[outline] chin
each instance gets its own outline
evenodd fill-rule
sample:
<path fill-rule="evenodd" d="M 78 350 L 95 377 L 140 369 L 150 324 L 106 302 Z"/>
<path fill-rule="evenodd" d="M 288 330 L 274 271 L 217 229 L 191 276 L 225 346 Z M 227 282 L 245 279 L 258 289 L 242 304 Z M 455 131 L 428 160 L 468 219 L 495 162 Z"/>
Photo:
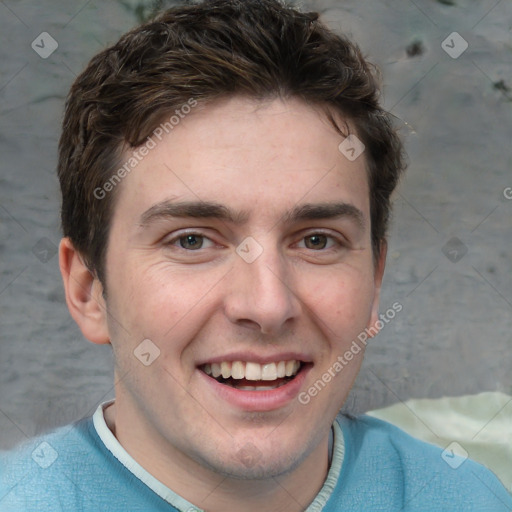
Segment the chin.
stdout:
<path fill-rule="evenodd" d="M 252 466 L 243 462 L 223 461 L 220 467 L 215 468 L 215 471 L 234 480 L 267 480 L 285 475 L 291 472 L 299 466 L 304 457 L 297 457 L 296 461 L 288 457 L 280 456 L 276 457 L 273 453 L 274 458 L 279 460 L 269 460 L 264 457 Z"/>
<path fill-rule="evenodd" d="M 291 443 L 287 446 L 283 442 L 279 448 L 270 444 L 260 449 L 250 442 L 243 445 L 236 451 L 228 454 L 226 450 L 219 450 L 213 453 L 208 457 L 203 456 L 197 462 L 215 472 L 231 479 L 238 480 L 267 480 L 285 475 L 293 471 L 300 466 L 315 446 L 310 446 L 305 450 L 305 443 Z M 225 456 L 220 458 L 220 453 Z M 300 447 L 298 452 L 296 446 Z"/>

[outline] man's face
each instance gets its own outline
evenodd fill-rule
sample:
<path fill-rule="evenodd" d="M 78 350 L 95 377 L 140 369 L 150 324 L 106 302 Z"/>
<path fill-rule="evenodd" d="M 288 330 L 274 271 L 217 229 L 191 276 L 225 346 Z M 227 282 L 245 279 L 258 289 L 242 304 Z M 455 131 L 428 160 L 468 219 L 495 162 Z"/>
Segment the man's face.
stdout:
<path fill-rule="evenodd" d="M 246 99 L 236 98 L 202 108 L 198 107 L 157 144 L 121 184 L 111 227 L 106 264 L 110 336 L 116 359 L 116 432 L 135 451 L 148 447 L 163 458 L 171 455 L 183 465 L 194 464 L 220 472 L 250 478 L 282 474 L 301 463 L 326 439 L 332 421 L 345 400 L 359 370 L 363 351 L 332 378 L 305 406 L 299 398 L 325 374 L 365 328 L 375 322 L 382 267 L 374 269 L 370 234 L 369 195 L 364 154 L 351 163 L 337 148 L 343 139 L 317 110 L 297 100 L 256 104 Z M 213 378 L 220 364 L 223 375 Z M 281 377 L 286 369 L 293 376 Z"/>

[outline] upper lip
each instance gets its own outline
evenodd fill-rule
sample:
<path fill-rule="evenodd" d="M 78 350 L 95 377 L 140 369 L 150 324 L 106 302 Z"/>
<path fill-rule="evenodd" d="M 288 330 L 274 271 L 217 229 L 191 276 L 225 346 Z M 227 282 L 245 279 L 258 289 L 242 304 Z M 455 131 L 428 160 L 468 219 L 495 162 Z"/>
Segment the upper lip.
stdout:
<path fill-rule="evenodd" d="M 313 362 L 311 356 L 303 353 L 291 351 L 265 355 L 258 353 L 245 351 L 243 352 L 236 352 L 208 358 L 198 363 L 198 367 L 206 364 L 241 361 L 244 362 L 253 362 L 261 365 L 275 362 L 295 360 L 305 363 Z"/>

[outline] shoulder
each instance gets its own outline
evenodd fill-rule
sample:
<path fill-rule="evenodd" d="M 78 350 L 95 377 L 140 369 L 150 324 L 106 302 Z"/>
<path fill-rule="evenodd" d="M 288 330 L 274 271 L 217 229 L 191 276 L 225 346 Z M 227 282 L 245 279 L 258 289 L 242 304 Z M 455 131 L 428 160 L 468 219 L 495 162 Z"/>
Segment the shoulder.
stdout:
<path fill-rule="evenodd" d="M 72 497 L 76 495 L 73 473 L 77 468 L 93 463 L 98 449 L 90 429 L 91 425 L 90 420 L 84 420 L 75 424 L 60 428 L 50 433 L 29 440 L 9 451 L 0 453 L 0 510 L 35 510 L 37 506 L 41 510 L 50 510 L 51 505 L 57 510 L 59 501 L 65 506 L 74 506 L 78 505 Z M 58 493 L 54 492 L 58 486 Z"/>
<path fill-rule="evenodd" d="M 144 510 L 176 510 L 154 493 L 119 461 L 106 447 L 97 434 L 92 417 L 31 440 L 8 452 L 0 453 L 0 511 L 5 512 L 50 512 L 79 510 L 83 512 L 96 512 L 118 510 L 129 512 Z"/>
<path fill-rule="evenodd" d="M 0 452 L 0 463 L 4 476 L 8 470 L 12 472 L 25 472 L 36 468 L 43 469 L 47 469 L 53 466 L 56 461 L 62 462 L 71 451 L 74 455 L 81 452 L 88 453 L 92 438 L 89 429 L 89 420 L 83 420 L 83 421 L 60 428 L 52 432 L 25 441 L 9 451 Z"/>
<path fill-rule="evenodd" d="M 416 439 L 390 423 L 365 415 L 357 418 L 345 416 L 337 417 L 345 439 L 345 457 L 340 478 L 346 480 L 346 491 L 351 492 L 355 487 L 361 492 L 361 483 L 365 479 L 372 492 L 381 486 L 383 493 L 387 487 L 390 500 L 401 501 L 405 510 L 512 510 L 512 499 L 495 475 L 483 466 L 471 460 L 454 454 L 452 450 L 444 450 L 436 446 Z"/>
<path fill-rule="evenodd" d="M 128 497 L 131 489 L 137 489 L 136 479 L 113 457 L 100 440 L 93 425 L 92 417 L 25 442 L 12 450 L 0 454 L 0 508 L 1 512 L 58 511 L 80 510 L 85 511 L 109 510 L 108 505 L 131 511 Z"/>

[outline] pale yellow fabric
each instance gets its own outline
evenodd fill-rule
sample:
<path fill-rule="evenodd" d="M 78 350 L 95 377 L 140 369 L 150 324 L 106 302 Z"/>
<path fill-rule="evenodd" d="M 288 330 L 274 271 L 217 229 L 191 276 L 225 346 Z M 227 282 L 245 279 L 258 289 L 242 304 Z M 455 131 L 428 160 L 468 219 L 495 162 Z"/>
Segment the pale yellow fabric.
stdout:
<path fill-rule="evenodd" d="M 439 399 L 415 399 L 366 413 L 372 416 L 390 422 L 415 437 L 444 448 L 449 447 L 457 453 L 457 445 L 450 444 L 456 442 L 467 452 L 469 457 L 491 469 L 500 479 L 508 490 L 512 492 L 512 396 L 497 392 L 486 392 L 481 394 L 456 397 L 447 397 Z"/>

